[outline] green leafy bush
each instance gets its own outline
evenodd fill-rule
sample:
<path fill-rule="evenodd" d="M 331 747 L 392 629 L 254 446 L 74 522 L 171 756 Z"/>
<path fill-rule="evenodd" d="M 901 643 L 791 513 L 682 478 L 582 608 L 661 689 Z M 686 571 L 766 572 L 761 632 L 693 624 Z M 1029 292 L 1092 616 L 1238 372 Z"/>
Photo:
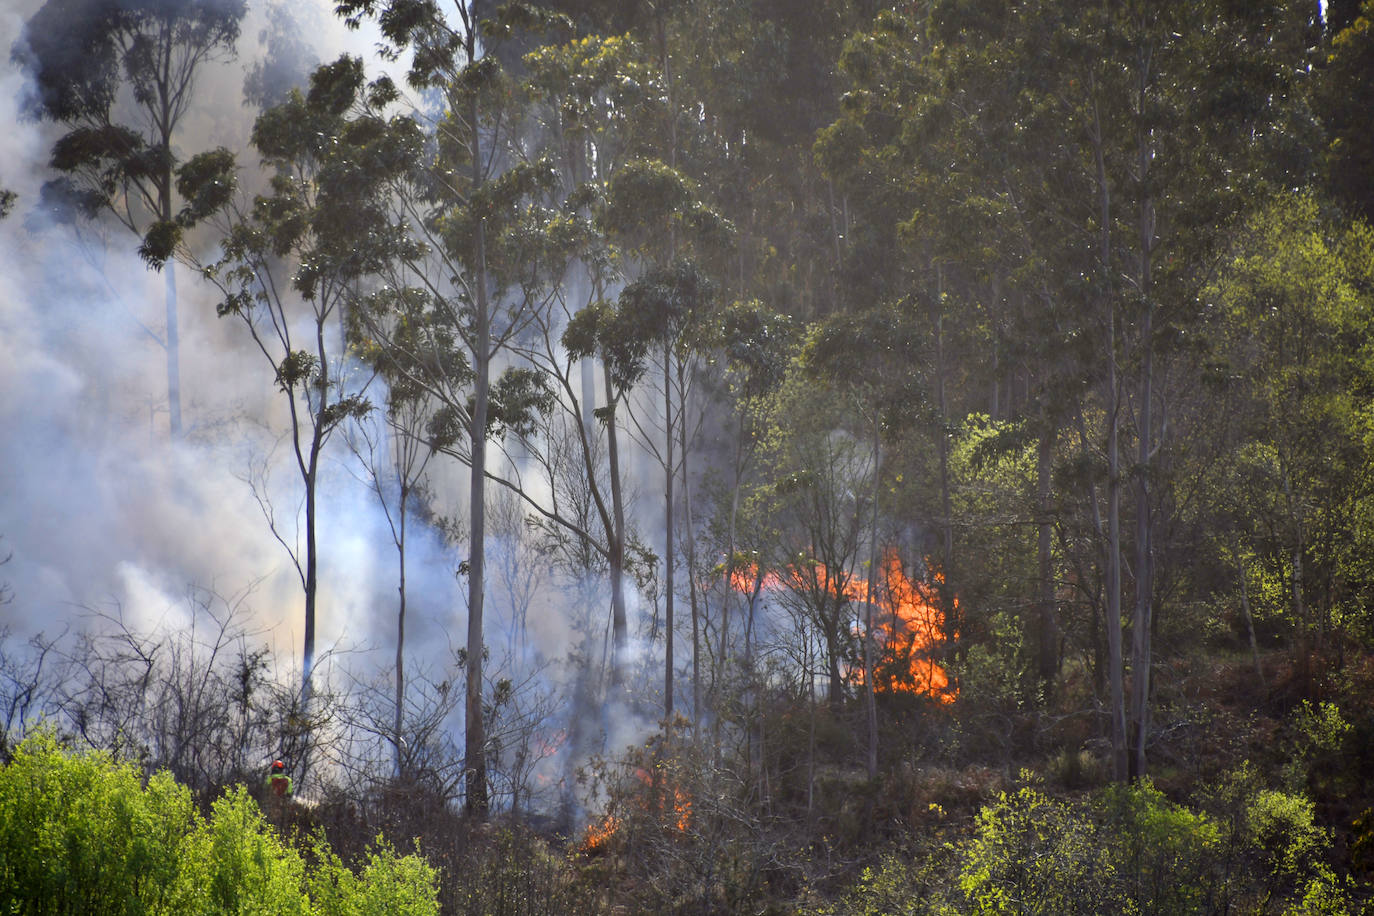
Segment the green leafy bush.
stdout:
<path fill-rule="evenodd" d="M 51 732 L 39 732 L 24 741 L 0 773 L 0 912 L 32 914 L 99 914 L 113 916 L 228 914 L 275 916 L 437 916 L 437 872 L 418 855 L 400 856 L 379 840 L 355 875 L 316 837 L 311 865 L 270 826 L 243 786 L 233 788 L 214 803 L 208 820 L 196 811 L 189 790 L 162 772 L 145 782 L 133 765 L 117 762 L 104 753 L 73 753 L 62 748 Z"/>
<path fill-rule="evenodd" d="M 163 773 L 144 784 L 132 766 L 116 764 L 101 754 L 70 755 L 63 752 L 50 732 L 40 732 L 20 744 L 9 765 L 0 770 L 0 911 L 37 914 L 76 913 L 130 914 L 176 912 L 184 844 L 197 819 L 189 792 Z"/>
<path fill-rule="evenodd" d="M 977 818 L 975 835 L 966 847 L 964 865 L 957 884 L 975 913 L 1057 914 L 1122 912 L 1116 893 L 1117 876 L 1112 855 L 1099 841 L 1098 831 L 1088 815 L 1027 785 L 1010 796 L 1003 792 L 995 803 L 982 809 Z"/>
<path fill-rule="evenodd" d="M 1100 804 L 1102 845 L 1109 850 L 1115 866 L 1117 892 L 1131 912 L 1183 914 L 1205 912 L 1221 881 L 1222 838 L 1219 826 L 1206 816 L 1170 802 L 1148 780 L 1133 786 L 1113 785 L 1103 791 Z"/>

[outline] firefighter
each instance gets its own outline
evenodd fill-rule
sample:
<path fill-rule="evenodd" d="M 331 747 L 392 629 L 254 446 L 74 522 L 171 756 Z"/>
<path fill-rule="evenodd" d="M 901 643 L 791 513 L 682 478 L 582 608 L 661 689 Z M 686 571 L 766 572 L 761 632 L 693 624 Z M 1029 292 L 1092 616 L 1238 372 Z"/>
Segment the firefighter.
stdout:
<path fill-rule="evenodd" d="M 288 798 L 292 795 L 293 787 L 291 777 L 286 774 L 284 764 L 281 760 L 277 760 L 272 764 L 267 783 L 271 795 L 280 798 Z"/>

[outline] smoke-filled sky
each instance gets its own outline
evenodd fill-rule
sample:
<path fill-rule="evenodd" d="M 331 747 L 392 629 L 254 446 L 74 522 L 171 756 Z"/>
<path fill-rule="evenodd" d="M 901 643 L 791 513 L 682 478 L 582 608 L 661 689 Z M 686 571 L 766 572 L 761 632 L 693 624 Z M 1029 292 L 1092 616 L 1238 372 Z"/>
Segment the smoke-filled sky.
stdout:
<path fill-rule="evenodd" d="M 300 586 L 285 549 L 273 539 L 247 480 L 252 465 L 270 461 L 278 514 L 291 515 L 293 477 L 271 370 L 235 320 L 216 318 L 212 291 L 188 270 L 178 268 L 185 440 L 173 444 L 167 432 L 165 355 L 153 335 L 163 334 L 164 277 L 147 270 L 135 255 L 136 240 L 120 226 L 55 226 L 36 208 L 42 183 L 53 177 L 45 162 L 58 129 L 22 118 L 25 78 L 9 57 L 25 21 L 41 4 L 25 0 L 0 8 L 0 185 L 20 195 L 13 213 L 0 224 L 0 556 L 13 555 L 0 572 L 15 598 L 0 609 L 0 626 L 15 636 L 58 631 L 88 610 L 119 611 L 137 628 L 179 623 L 187 612 L 189 587 L 208 588 L 229 598 L 253 588 L 244 605 L 284 659 L 299 655 Z M 340 440 L 326 468 L 321 526 L 322 582 L 317 647 L 367 648 L 385 645 L 394 627 L 395 553 L 374 496 L 354 479 Z M 197 82 L 196 104 L 179 139 L 183 155 L 222 144 L 243 154 L 254 111 L 241 103 L 245 70 L 261 56 L 265 9 L 255 2 L 244 25 L 237 60 L 219 65 Z M 457 561 L 430 538 L 412 544 L 413 644 L 448 648 L 447 632 L 462 633 L 463 601 L 452 572 Z M 322 0 L 291 4 L 291 12 L 315 44 L 314 59 L 328 60 L 345 50 L 370 57 L 374 41 L 365 33 L 348 33 Z"/>

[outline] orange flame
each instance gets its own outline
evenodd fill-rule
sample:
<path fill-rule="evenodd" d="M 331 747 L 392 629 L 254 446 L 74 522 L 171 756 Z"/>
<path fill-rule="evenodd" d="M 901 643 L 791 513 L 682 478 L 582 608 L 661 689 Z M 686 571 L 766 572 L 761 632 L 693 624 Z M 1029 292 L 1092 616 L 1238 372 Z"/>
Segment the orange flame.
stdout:
<path fill-rule="evenodd" d="M 581 847 L 584 852 L 594 852 L 606 845 L 619 830 L 622 824 L 621 818 L 613 814 L 607 814 L 600 824 L 588 825 Z M 671 823 L 678 831 L 686 832 L 690 826 L 692 809 L 692 798 L 681 786 L 674 786 L 670 789 L 673 800 L 672 812 L 664 811 L 665 823 Z M 640 793 L 637 798 L 637 807 L 646 812 L 651 810 L 653 795 L 653 777 L 644 768 L 636 768 L 635 775 L 647 791 Z"/>
<path fill-rule="evenodd" d="M 620 826 L 620 819 L 612 815 L 607 815 L 600 825 L 588 825 L 582 848 L 583 852 L 595 852 L 604 846 L 615 834 Z"/>
<path fill-rule="evenodd" d="M 891 692 L 915 692 L 930 696 L 945 704 L 953 703 L 958 691 L 952 688 L 947 674 L 931 657 L 931 651 L 945 640 L 944 615 L 939 606 L 939 598 L 932 586 L 910 579 L 905 573 L 895 551 L 889 551 L 884 558 L 884 576 L 886 599 L 874 602 L 881 613 L 875 619 L 875 636 L 880 642 L 884 657 L 875 667 L 875 690 Z"/>
<path fill-rule="evenodd" d="M 874 640 L 881 656 L 875 660 L 875 689 L 879 692 L 924 694 L 946 704 L 954 702 L 958 691 L 951 685 L 947 674 L 931 657 L 933 651 L 945 641 L 944 617 L 935 587 L 908 577 L 895 550 L 888 550 L 883 559 L 883 576 L 874 596 Z M 857 578 L 834 575 L 820 564 L 808 570 L 793 568 L 787 573 L 794 587 L 809 587 L 841 594 L 852 603 L 861 605 L 869 600 L 867 583 Z M 736 567 L 730 574 L 730 584 L 739 591 L 751 594 L 760 582 L 765 591 L 779 586 L 783 583 L 774 572 L 761 576 L 756 565 Z M 864 680 L 864 671 L 851 671 L 851 678 L 861 685 Z M 943 580 L 937 572 L 936 585 Z"/>

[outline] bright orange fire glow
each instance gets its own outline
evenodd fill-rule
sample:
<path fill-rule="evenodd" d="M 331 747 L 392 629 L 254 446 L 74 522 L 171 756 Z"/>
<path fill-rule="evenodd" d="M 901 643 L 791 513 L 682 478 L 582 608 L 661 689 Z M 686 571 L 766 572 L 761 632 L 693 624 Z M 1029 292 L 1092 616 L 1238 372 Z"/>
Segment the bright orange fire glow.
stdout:
<path fill-rule="evenodd" d="M 612 815 L 608 815 L 599 825 L 592 824 L 588 826 L 582 846 L 583 852 L 595 852 L 604 846 L 615 834 L 620 826 L 620 819 Z"/>
<path fill-rule="evenodd" d="M 879 655 L 875 660 L 875 689 L 879 692 L 925 694 L 945 704 L 954 702 L 958 691 L 950 683 L 947 673 L 931 657 L 932 651 L 945 641 L 944 619 L 936 589 L 941 581 L 937 573 L 935 586 L 908 577 L 896 552 L 889 549 L 883 559 L 882 573 L 874 598 L 874 642 Z M 868 600 L 868 583 L 856 577 L 833 577 L 825 567 L 819 565 L 805 576 L 801 570 L 791 570 L 790 576 L 794 586 L 816 588 L 843 594 L 852 603 L 861 606 Z M 760 581 L 757 566 L 734 569 L 730 575 L 731 585 L 738 591 L 751 594 L 761 580 L 764 591 L 783 585 L 776 573 L 767 573 Z M 863 684 L 865 674 L 861 668 L 850 673 L 854 681 Z"/>
<path fill-rule="evenodd" d="M 884 657 L 875 667 L 875 690 L 896 692 L 907 691 L 925 694 L 947 704 L 955 701 L 957 689 L 952 688 L 947 673 L 930 658 L 931 650 L 945 640 L 943 613 L 934 588 L 906 576 L 896 552 L 889 550 L 884 559 L 884 589 L 880 589 L 875 625 L 875 635 L 879 639 Z"/>
<path fill-rule="evenodd" d="M 595 852 L 604 846 L 619 830 L 622 824 L 621 818 L 609 813 L 599 824 L 589 824 L 581 847 L 584 852 Z M 692 802 L 690 795 L 678 785 L 671 788 L 673 807 L 671 813 L 665 810 L 663 824 L 671 823 L 678 831 L 687 832 L 691 822 Z M 648 813 L 653 799 L 653 777 L 644 768 L 637 768 L 634 773 L 646 790 L 637 797 L 638 806 Z"/>

